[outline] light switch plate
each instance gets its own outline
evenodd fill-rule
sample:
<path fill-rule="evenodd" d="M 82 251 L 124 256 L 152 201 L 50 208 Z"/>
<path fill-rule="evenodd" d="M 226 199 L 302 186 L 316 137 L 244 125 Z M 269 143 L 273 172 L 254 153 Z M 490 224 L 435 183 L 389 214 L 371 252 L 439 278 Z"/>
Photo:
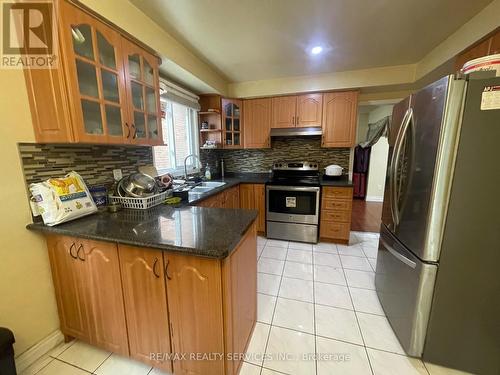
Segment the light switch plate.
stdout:
<path fill-rule="evenodd" d="M 123 176 L 122 175 L 122 170 L 120 169 L 113 169 L 113 176 L 115 181 L 117 181 L 121 180 Z"/>

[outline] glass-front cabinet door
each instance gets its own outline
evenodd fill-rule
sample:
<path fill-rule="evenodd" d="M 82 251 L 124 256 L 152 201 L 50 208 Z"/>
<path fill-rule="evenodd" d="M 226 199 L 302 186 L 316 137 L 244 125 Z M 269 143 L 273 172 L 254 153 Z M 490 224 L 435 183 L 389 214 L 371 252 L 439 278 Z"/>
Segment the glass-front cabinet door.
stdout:
<path fill-rule="evenodd" d="M 230 99 L 222 98 L 222 114 L 223 138 L 224 148 L 241 148 L 243 143 L 242 140 L 242 118 L 241 114 L 242 108 L 242 104 L 241 100 Z"/>
<path fill-rule="evenodd" d="M 163 144 L 161 128 L 160 103 L 159 96 L 159 75 L 158 70 L 159 62 L 157 57 L 151 54 L 129 41 L 124 39 L 123 42 L 126 89 L 129 102 L 129 112 L 131 135 L 131 143 L 155 145 Z"/>
<path fill-rule="evenodd" d="M 121 49 L 122 39 L 120 34 L 66 2 L 63 2 L 63 23 L 65 28 L 64 39 L 64 49 L 68 60 L 70 100 L 70 105 L 74 123 L 73 128 L 77 142 L 110 143 L 125 143 L 128 130 L 126 124 L 128 116 L 122 55 Z"/>

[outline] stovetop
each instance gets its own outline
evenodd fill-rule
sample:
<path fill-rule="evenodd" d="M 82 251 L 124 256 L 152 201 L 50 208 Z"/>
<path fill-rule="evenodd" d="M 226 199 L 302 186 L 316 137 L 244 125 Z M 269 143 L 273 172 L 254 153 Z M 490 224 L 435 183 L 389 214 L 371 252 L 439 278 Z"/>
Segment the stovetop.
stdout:
<path fill-rule="evenodd" d="M 299 162 L 288 162 L 278 162 L 273 165 L 271 180 L 268 183 L 268 185 L 297 186 L 320 186 L 319 169 L 317 162 L 309 162 L 305 161 Z"/>

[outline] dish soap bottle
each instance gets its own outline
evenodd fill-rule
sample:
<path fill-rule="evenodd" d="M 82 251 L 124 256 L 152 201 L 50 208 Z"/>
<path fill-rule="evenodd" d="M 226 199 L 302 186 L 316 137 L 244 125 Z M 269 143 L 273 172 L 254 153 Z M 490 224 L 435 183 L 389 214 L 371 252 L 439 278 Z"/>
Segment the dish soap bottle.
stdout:
<path fill-rule="evenodd" d="M 211 180 L 211 173 L 210 168 L 208 164 L 209 163 L 207 163 L 205 171 L 205 179 L 207 180 Z"/>

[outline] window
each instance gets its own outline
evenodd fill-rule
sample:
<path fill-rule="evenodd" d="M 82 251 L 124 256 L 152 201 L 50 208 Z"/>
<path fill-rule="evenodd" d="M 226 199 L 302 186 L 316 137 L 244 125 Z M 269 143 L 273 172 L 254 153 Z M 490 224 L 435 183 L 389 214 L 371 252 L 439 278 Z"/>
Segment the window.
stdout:
<path fill-rule="evenodd" d="M 199 150 L 197 128 L 197 113 L 195 109 L 169 100 L 161 98 L 162 120 L 162 129 L 165 146 L 153 146 L 153 153 L 154 164 L 160 173 L 171 173 L 175 175 L 184 175 L 184 158 L 192 153 L 199 157 Z M 192 173 L 199 172 L 200 165 L 197 158 L 193 157 L 188 160 L 188 173 Z"/>

